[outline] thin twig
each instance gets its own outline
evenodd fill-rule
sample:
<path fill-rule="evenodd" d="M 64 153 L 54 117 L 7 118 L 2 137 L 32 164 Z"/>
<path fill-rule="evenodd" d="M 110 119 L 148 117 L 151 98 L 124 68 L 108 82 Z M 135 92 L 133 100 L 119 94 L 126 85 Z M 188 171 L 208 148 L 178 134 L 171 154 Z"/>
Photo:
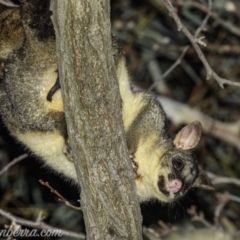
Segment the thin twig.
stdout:
<path fill-rule="evenodd" d="M 212 0 L 208 0 L 208 3 L 207 14 L 201 24 L 196 31 L 194 35 L 194 37 L 198 37 L 198 36 L 205 27 L 211 15 L 212 4 Z"/>
<path fill-rule="evenodd" d="M 7 240 L 16 240 L 18 239 L 14 238 L 14 234 L 15 234 L 21 229 L 21 225 L 17 224 L 13 221 L 11 224 L 12 225 L 4 225 L 5 228 L 9 230 L 10 230 L 10 234 L 7 238 Z"/>
<path fill-rule="evenodd" d="M 240 203 L 240 197 L 234 195 L 227 192 L 224 193 L 224 194 L 226 197 L 227 198 L 232 201 L 239 203 Z"/>
<path fill-rule="evenodd" d="M 7 0 L 0 0 L 0 4 L 1 4 L 7 7 L 19 7 L 19 5 L 15 4 L 11 1 Z"/>
<path fill-rule="evenodd" d="M 191 216 L 191 220 L 193 221 L 197 221 L 200 222 L 205 226 L 208 228 L 214 228 L 214 226 L 205 219 L 204 216 L 203 212 L 199 212 L 199 214 L 197 213 L 196 206 L 192 205 L 194 206 L 192 206 L 188 209 L 187 210 L 188 214 L 192 215 Z"/>
<path fill-rule="evenodd" d="M 0 172 L 0 176 L 4 173 L 8 171 L 9 169 L 10 168 L 17 163 L 27 158 L 28 156 L 28 154 L 24 154 L 22 155 L 21 155 L 18 157 L 14 159 L 3 168 Z"/>
<path fill-rule="evenodd" d="M 240 121 L 232 122 L 222 122 L 208 116 L 204 114 L 200 111 L 192 108 L 184 104 L 166 97 L 157 97 L 157 99 L 162 105 L 166 113 L 168 118 L 176 125 L 184 124 L 188 124 L 197 119 L 202 123 L 204 132 L 224 141 L 234 146 L 240 153 L 240 139 L 239 135 L 240 131 Z"/>
<path fill-rule="evenodd" d="M 196 39 L 182 23 L 178 15 L 177 14 L 175 9 L 170 1 L 171 0 L 165 0 L 163 1 L 165 6 L 168 10 L 175 22 L 179 31 L 182 31 L 189 40 L 197 53 L 205 68 L 207 73 L 207 75 L 206 79 L 209 80 L 212 78 L 216 80 L 222 89 L 224 86 L 225 85 L 231 85 L 240 87 L 240 82 L 233 82 L 229 80 L 219 77 L 210 66 L 206 58 L 203 53 L 198 44 L 198 39 Z"/>
<path fill-rule="evenodd" d="M 36 222 L 42 222 L 44 219 L 43 213 L 44 212 L 40 211 L 36 219 Z"/>
<path fill-rule="evenodd" d="M 160 236 L 159 232 L 158 234 L 157 231 L 151 228 L 147 227 L 144 227 L 143 225 L 143 235 L 145 236 L 150 240 L 157 240 L 161 239 Z"/>
<path fill-rule="evenodd" d="M 224 207 L 225 207 L 229 200 L 226 196 L 227 195 L 223 194 L 217 193 L 216 195 L 218 203 L 215 209 L 214 214 L 214 221 L 216 226 L 219 227 L 220 227 L 220 225 L 219 221 L 220 215 Z"/>
<path fill-rule="evenodd" d="M 43 222 L 36 222 L 28 220 L 15 216 L 12 214 L 2 209 L 0 209 L 0 215 L 12 221 L 13 222 L 29 227 L 40 229 L 45 229 L 55 231 L 61 231 L 61 233 L 63 236 L 70 237 L 78 239 L 85 239 L 85 235 L 83 234 L 70 231 L 65 230 L 63 229 L 55 228 Z"/>
<path fill-rule="evenodd" d="M 161 80 L 165 78 L 179 65 L 186 54 L 190 47 L 190 45 L 188 45 L 183 48 L 182 52 L 175 62 L 171 65 L 169 69 L 166 70 L 164 74 L 161 74 L 163 75 L 159 77 L 160 79 Z M 211 10 L 212 8 L 212 0 L 208 0 L 208 10 L 207 14 L 201 24 L 197 29 L 195 32 L 194 37 L 198 37 L 198 36 L 202 30 L 203 30 L 207 23 L 209 19 Z M 156 80 L 149 88 L 148 90 L 151 91 L 157 84 Z"/>
<path fill-rule="evenodd" d="M 236 178 L 228 177 L 219 176 L 210 172 L 207 172 L 208 177 L 210 178 L 213 185 L 224 184 L 234 184 L 238 186 L 240 186 L 240 180 Z"/>
<path fill-rule="evenodd" d="M 164 72 L 164 75 L 163 73 L 162 78 L 166 78 L 173 70 L 174 69 L 179 65 L 187 52 L 190 46 L 189 45 L 185 47 L 184 48 L 182 51 L 182 52 L 178 58 L 168 70 Z"/>
<path fill-rule="evenodd" d="M 56 190 L 53 188 L 52 187 L 48 182 L 44 182 L 44 181 L 40 179 L 39 182 L 44 186 L 45 186 L 50 189 L 50 191 L 59 197 L 59 199 L 58 200 L 63 202 L 68 206 L 76 210 L 80 211 L 81 209 L 81 207 L 77 207 L 73 205 L 65 198 Z"/>
<path fill-rule="evenodd" d="M 240 28 L 227 21 L 226 21 L 218 16 L 216 13 L 210 12 L 210 16 L 220 25 L 233 34 L 239 37 L 240 37 Z M 195 7 L 196 8 L 203 12 L 208 12 L 208 8 L 204 5 L 198 2 L 194 1 L 180 1 L 178 0 L 176 3 L 177 5 L 182 6 L 186 6 L 186 5 Z"/>
<path fill-rule="evenodd" d="M 239 203 L 240 203 L 240 197 L 234 195 L 229 193 L 229 191 L 228 193 L 227 191 L 222 194 L 221 193 L 217 193 L 216 196 L 218 200 L 218 204 L 215 209 L 214 216 L 215 225 L 219 226 L 220 225 L 219 222 L 220 215 L 223 209 L 229 201 L 233 201 Z"/>
<path fill-rule="evenodd" d="M 184 57 L 190 46 L 189 45 L 183 48 L 182 52 L 178 58 L 164 73 L 160 76 L 159 75 L 159 79 L 158 81 L 162 81 L 162 79 L 166 78 L 181 62 Z M 158 82 L 156 81 L 154 81 L 154 83 L 149 87 L 148 91 L 150 91 L 154 88 L 155 88 Z"/>

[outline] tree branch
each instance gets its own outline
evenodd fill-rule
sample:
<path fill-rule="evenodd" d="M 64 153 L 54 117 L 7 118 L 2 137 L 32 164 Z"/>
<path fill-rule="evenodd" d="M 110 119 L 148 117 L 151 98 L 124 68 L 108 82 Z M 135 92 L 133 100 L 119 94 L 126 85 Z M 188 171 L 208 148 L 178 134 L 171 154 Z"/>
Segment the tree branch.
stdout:
<path fill-rule="evenodd" d="M 0 4 L 1 4 L 7 7 L 19 7 L 19 5 L 13 3 L 12 1 L 8 0 L 0 0 Z"/>
<path fill-rule="evenodd" d="M 165 78 L 179 65 L 186 54 L 190 47 L 190 45 L 184 47 L 181 54 L 180 55 L 175 62 L 171 65 L 169 69 L 166 70 L 162 76 L 160 76 L 160 81 Z M 194 35 L 195 38 L 198 37 L 198 36 L 202 30 L 203 30 L 206 25 L 208 21 L 210 16 L 210 12 L 212 7 L 212 0 L 208 0 L 208 10 L 207 14 L 201 24 L 196 31 Z M 148 90 L 150 91 L 156 86 L 159 81 L 155 81 L 157 80 L 155 79 L 153 84 L 150 86 Z M 153 0 L 152 0 L 150 1 L 155 1 Z"/>
<path fill-rule="evenodd" d="M 67 237 L 70 237 L 78 239 L 85 239 L 85 235 L 84 234 L 68 231 L 61 229 L 52 227 L 52 226 L 47 224 L 40 221 L 35 221 L 37 222 L 27 220 L 16 216 L 2 209 L 0 209 L 0 215 L 12 221 L 13 222 L 26 226 L 39 229 L 45 229 L 54 231 L 59 230 L 62 232 L 60 233 Z"/>
<path fill-rule="evenodd" d="M 227 177 L 219 176 L 210 172 L 207 172 L 208 177 L 210 178 L 213 185 L 224 184 L 234 184 L 238 186 L 240 186 L 240 179 L 235 178 L 231 177 Z"/>
<path fill-rule="evenodd" d="M 200 10 L 201 11 L 207 13 L 208 11 L 210 15 L 215 21 L 227 30 L 238 37 L 240 37 L 240 28 L 227 21 L 226 21 L 218 16 L 217 14 L 213 12 L 209 12 L 208 9 L 206 6 L 198 2 L 189 1 L 185 1 L 177 0 L 176 3 L 177 5 L 184 6 L 189 5 L 187 6 L 192 6 Z"/>
<path fill-rule="evenodd" d="M 81 209 L 80 205 L 79 207 L 73 205 L 64 197 L 56 190 L 47 182 L 44 182 L 44 181 L 40 179 L 39 181 L 40 183 L 41 184 L 46 187 L 50 189 L 51 192 L 57 196 L 58 196 L 58 200 L 63 202 L 64 204 L 65 202 L 65 205 L 75 210 L 79 210 L 77 211 L 81 210 Z"/>
<path fill-rule="evenodd" d="M 10 168 L 17 163 L 27 158 L 28 156 L 28 154 L 24 154 L 22 155 L 21 155 L 18 157 L 14 159 L 3 168 L 0 172 L 0 176 L 4 173 L 8 171 L 9 169 Z"/>
<path fill-rule="evenodd" d="M 166 97 L 156 97 L 163 106 L 168 118 L 176 125 L 192 123 L 191 122 L 197 119 L 202 123 L 204 132 L 220 139 L 234 146 L 240 153 L 240 139 L 239 135 L 240 131 L 240 120 L 232 123 L 224 123 L 220 121 L 214 119 L 206 115 L 201 112 L 186 105 Z"/>
<path fill-rule="evenodd" d="M 205 68 L 207 73 L 207 75 L 206 79 L 209 80 L 212 78 L 216 80 L 222 89 L 224 86 L 225 85 L 230 85 L 240 87 L 240 82 L 233 82 L 229 80 L 219 77 L 210 66 L 206 58 L 200 48 L 198 44 L 198 39 L 195 38 L 189 31 L 181 21 L 178 15 L 177 14 L 175 9 L 170 1 L 171 0 L 163 0 L 164 4 L 167 9 L 177 25 L 178 29 L 178 31 L 182 31 L 186 36 L 189 40 L 197 53 Z"/>
<path fill-rule="evenodd" d="M 142 239 L 141 228 L 141 217 L 134 179 L 134 175 L 126 145 L 121 113 L 121 104 L 116 75 L 116 68 L 114 64 L 112 44 L 110 30 L 110 6 L 109 1 L 101 0 L 97 1 L 91 0 L 78 1 L 70 0 L 68 1 L 52 1 L 53 21 L 56 33 L 59 73 L 70 145 L 81 189 L 81 208 L 83 212 L 88 239 Z"/>

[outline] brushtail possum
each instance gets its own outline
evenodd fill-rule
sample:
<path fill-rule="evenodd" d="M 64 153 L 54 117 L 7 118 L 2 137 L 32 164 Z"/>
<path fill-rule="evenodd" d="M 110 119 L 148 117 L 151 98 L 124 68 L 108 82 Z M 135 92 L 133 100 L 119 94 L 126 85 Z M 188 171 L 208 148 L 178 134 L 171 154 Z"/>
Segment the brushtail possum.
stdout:
<path fill-rule="evenodd" d="M 65 152 L 67 135 L 61 92 L 58 82 L 57 63 L 55 48 L 55 37 L 53 28 L 50 18 L 49 1 L 43 0 L 36 0 L 32 1 L 22 0 L 20 9 L 21 23 L 16 25 L 21 29 L 18 38 L 22 44 L 9 47 L 9 54 L 6 64 L 6 71 L 0 83 L 0 110 L 2 118 L 11 135 L 26 146 L 30 151 L 43 160 L 44 164 L 51 167 L 55 171 L 77 183 L 77 178 L 73 162 L 69 161 Z M 192 151 L 198 144 L 201 136 L 202 128 L 200 122 L 196 121 L 184 127 L 173 140 L 170 136 L 167 127 L 167 119 L 161 104 L 151 95 L 143 91 L 134 91 L 131 86 L 123 54 L 117 43 L 113 39 L 113 56 L 116 62 L 120 93 L 122 100 L 122 114 L 128 149 L 131 156 L 136 174 L 137 193 L 141 202 L 154 198 L 164 202 L 171 202 L 182 196 L 192 187 L 213 188 L 206 174 L 198 168 L 197 163 Z M 19 10 L 14 9 L 2 14 L 9 18 L 9 22 L 19 15 Z M 0 38 L 4 40 L 3 31 L 1 31 Z M 10 28 L 12 27 L 1 23 L 4 27 Z"/>

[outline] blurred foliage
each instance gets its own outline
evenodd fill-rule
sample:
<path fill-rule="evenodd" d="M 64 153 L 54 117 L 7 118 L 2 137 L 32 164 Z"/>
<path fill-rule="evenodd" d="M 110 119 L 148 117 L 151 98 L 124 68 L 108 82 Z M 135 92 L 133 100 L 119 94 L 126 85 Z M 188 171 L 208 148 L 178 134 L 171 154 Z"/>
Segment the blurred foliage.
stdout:
<path fill-rule="evenodd" d="M 153 59 L 157 64 L 158 71 L 162 74 L 177 60 L 183 48 L 190 43 L 183 34 L 177 31 L 176 25 L 168 13 L 161 0 L 125 0 L 119 1 L 111 0 L 112 10 L 111 17 L 113 34 L 116 35 L 122 45 L 126 55 L 129 71 L 135 84 L 142 88 L 149 89 L 153 83 L 150 63 Z M 47 181 L 66 198 L 77 205 L 78 194 L 76 190 L 50 171 L 42 167 L 41 162 L 29 157 L 13 167 L 8 172 L 1 176 L 0 187 L 1 196 L 0 207 L 5 209 L 18 216 L 34 220 L 41 210 L 46 217 L 45 222 L 57 227 L 80 232 L 84 231 L 82 214 L 57 201 L 57 197 L 44 187 L 38 183 L 38 178 Z M 194 50 L 191 46 L 180 64 L 161 82 L 152 91 L 156 94 L 164 94 L 176 100 L 187 104 L 216 119 L 226 122 L 234 122 L 240 119 L 240 88 L 228 86 L 222 90 L 214 80 L 206 81 L 206 71 Z M 212 10 L 218 17 L 211 17 L 200 36 L 205 36 L 206 47 L 201 47 L 210 65 L 220 76 L 233 81 L 240 81 L 240 34 L 233 33 L 231 26 L 235 26 L 240 33 L 240 2 L 236 0 L 229 1 L 225 0 L 214 0 Z M 197 211 L 203 211 L 206 219 L 213 224 L 215 211 L 218 203 L 215 192 L 208 192 L 194 189 L 185 198 L 174 204 L 161 204 L 154 201 L 142 205 L 143 225 L 159 229 L 158 220 L 175 225 L 190 221 L 190 217 L 186 210 L 192 205 L 197 205 Z M 223 176 L 240 178 L 239 152 L 231 146 L 209 135 L 205 135 L 196 153 L 200 164 L 204 169 Z M 172 0 L 172 2 L 186 27 L 193 33 L 201 23 L 206 14 L 207 0 L 191 1 Z M 23 147 L 18 144 L 8 135 L 6 129 L 0 124 L 0 169 L 11 160 L 24 152 Z M 229 202 L 222 210 L 220 219 L 222 228 L 228 233 L 240 229 L 240 210 L 239 203 Z M 222 192 L 227 191 L 239 196 L 239 187 L 228 185 L 217 185 L 217 191 Z M 170 124 L 170 129 L 174 135 L 178 129 Z M 1 217 L 0 226 L 10 222 Z M 196 226 L 202 228 L 201 224 L 192 223 Z M 161 90 L 161 84 L 168 90 Z"/>

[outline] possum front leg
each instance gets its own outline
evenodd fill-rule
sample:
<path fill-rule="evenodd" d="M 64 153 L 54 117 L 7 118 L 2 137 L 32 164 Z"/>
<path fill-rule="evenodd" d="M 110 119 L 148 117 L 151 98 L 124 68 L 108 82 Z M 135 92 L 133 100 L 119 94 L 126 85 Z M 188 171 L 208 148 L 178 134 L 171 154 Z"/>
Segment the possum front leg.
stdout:
<path fill-rule="evenodd" d="M 135 156 L 133 155 L 135 154 L 130 154 L 129 156 L 132 162 L 132 166 L 134 170 L 135 173 L 137 173 L 138 167 L 138 163 L 134 161 Z"/>
<path fill-rule="evenodd" d="M 72 153 L 69 143 L 68 137 L 65 137 L 65 143 L 62 150 L 64 154 L 68 160 L 68 161 L 73 162 Z M 60 85 L 59 77 L 57 77 L 55 84 L 53 86 L 49 91 L 46 98 L 48 102 L 49 101 L 52 102 L 52 98 L 55 93 L 61 88 Z"/>

